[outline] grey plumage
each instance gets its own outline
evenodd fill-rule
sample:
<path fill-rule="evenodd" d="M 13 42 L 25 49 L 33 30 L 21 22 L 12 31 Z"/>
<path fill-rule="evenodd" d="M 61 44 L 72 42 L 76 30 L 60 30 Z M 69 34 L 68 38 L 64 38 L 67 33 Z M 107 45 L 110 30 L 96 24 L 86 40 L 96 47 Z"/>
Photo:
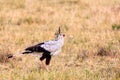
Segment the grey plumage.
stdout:
<path fill-rule="evenodd" d="M 40 46 L 51 53 L 51 55 L 56 55 L 56 51 L 57 52 L 61 51 L 61 49 L 64 43 L 64 35 L 63 34 L 59 34 L 55 40 L 51 41 L 44 42 L 44 44 L 40 45 Z"/>

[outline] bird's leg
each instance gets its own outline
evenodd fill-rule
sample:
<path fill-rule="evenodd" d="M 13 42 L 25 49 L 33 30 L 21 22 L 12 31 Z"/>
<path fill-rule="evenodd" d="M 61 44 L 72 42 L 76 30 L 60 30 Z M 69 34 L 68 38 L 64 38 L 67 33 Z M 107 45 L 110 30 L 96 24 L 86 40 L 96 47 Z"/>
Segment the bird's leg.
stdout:
<path fill-rule="evenodd" d="M 48 69 L 49 66 L 45 64 L 44 65 L 44 61 L 41 61 L 41 67 L 46 70 L 49 71 L 49 67 Z"/>
<path fill-rule="evenodd" d="M 46 65 L 45 68 L 48 72 L 49 70 L 49 65 Z"/>
<path fill-rule="evenodd" d="M 42 56 L 40 58 L 41 64 L 42 66 L 40 67 L 45 68 L 44 60 L 46 57 L 43 53 Z"/>
<path fill-rule="evenodd" d="M 44 68 L 45 68 L 45 66 L 44 61 L 41 61 L 41 67 Z"/>
<path fill-rule="evenodd" d="M 41 61 L 41 68 L 45 69 L 45 70 L 49 71 L 48 65 L 44 64 L 44 61 Z"/>
<path fill-rule="evenodd" d="M 46 63 L 44 64 L 46 64 L 45 68 L 48 72 L 49 68 L 49 65 L 51 60 L 51 56 L 49 55 L 46 59 Z"/>
<path fill-rule="evenodd" d="M 48 52 L 47 54 L 44 53 L 40 59 L 42 67 L 43 68 L 47 70 L 48 72 L 48 65 L 49 65 L 51 58 L 51 54 L 50 56 Z M 46 61 L 44 65 L 43 60 L 46 59 Z"/>

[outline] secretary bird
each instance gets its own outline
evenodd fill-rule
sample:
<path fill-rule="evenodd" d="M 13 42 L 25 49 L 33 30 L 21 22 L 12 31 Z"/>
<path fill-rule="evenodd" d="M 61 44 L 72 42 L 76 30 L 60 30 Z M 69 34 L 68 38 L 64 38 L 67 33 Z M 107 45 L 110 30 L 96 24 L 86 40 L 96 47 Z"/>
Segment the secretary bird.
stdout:
<path fill-rule="evenodd" d="M 23 54 L 27 54 L 35 52 L 42 52 L 42 57 L 41 55 L 40 60 L 42 63 L 43 66 L 43 60 L 46 59 L 46 61 L 44 66 L 46 69 L 46 65 L 47 67 L 50 63 L 52 55 L 53 56 L 59 54 L 64 43 L 64 37 L 65 35 L 61 33 L 60 26 L 59 29 L 56 35 L 57 35 L 55 39 L 56 40 L 47 41 L 37 44 L 33 46 L 31 46 L 25 49 L 25 52 L 21 53 Z"/>

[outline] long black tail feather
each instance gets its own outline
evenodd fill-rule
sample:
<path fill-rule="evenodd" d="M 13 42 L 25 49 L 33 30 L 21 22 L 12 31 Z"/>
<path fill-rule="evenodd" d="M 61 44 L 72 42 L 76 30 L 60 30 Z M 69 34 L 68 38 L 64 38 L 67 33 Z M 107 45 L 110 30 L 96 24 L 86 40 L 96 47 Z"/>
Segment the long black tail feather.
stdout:
<path fill-rule="evenodd" d="M 31 46 L 31 47 L 26 48 L 24 52 L 21 54 L 28 54 L 34 52 L 35 52 L 35 46 Z"/>
<path fill-rule="evenodd" d="M 26 51 L 22 52 L 22 54 L 28 54 L 33 52 L 30 51 Z"/>

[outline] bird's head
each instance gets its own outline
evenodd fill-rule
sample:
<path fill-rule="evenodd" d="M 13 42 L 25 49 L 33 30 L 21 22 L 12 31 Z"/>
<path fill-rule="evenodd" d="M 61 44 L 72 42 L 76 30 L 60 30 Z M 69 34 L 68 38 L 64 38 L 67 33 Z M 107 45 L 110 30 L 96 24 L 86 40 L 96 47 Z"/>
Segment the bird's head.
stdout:
<path fill-rule="evenodd" d="M 61 39 L 65 37 L 65 34 L 58 34 L 57 37 L 59 39 Z"/>
<path fill-rule="evenodd" d="M 65 36 L 65 34 L 61 33 L 61 31 L 60 26 L 58 30 L 56 34 L 55 32 L 56 38 L 57 39 L 63 39 Z"/>

